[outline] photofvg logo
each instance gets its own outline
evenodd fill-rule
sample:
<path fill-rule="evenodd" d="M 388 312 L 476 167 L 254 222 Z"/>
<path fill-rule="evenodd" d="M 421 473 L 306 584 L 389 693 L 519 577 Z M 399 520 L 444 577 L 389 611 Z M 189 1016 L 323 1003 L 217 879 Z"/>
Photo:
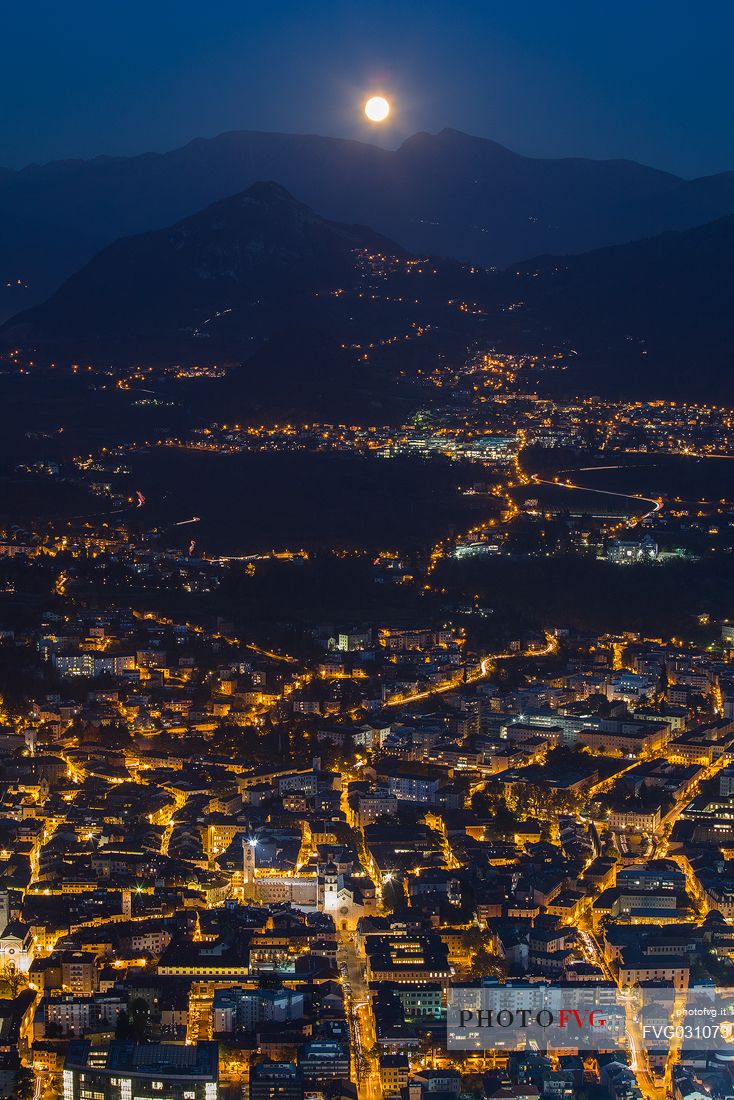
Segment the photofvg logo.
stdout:
<path fill-rule="evenodd" d="M 725 1051 L 731 1056 L 734 1052 L 734 989 L 727 987 L 716 988 L 712 985 L 694 985 L 676 998 L 669 1013 L 661 1012 L 653 999 L 648 995 L 643 1009 L 636 1017 L 634 1026 L 638 1028 L 645 1047 L 678 1049 L 683 1052 L 698 1050 Z"/>
<path fill-rule="evenodd" d="M 497 1049 L 520 1050 L 530 1047 L 541 1049 L 558 1047 L 593 1050 L 606 1049 L 612 1050 L 624 1044 L 626 1025 L 626 1008 L 618 1003 L 616 986 L 591 989 L 545 983 L 509 982 L 485 987 L 455 987 L 450 990 L 447 1015 L 448 1046 L 452 1049 L 473 1050 Z"/>
<path fill-rule="evenodd" d="M 734 989 L 699 984 L 681 990 L 660 982 L 621 990 L 613 982 L 580 984 L 513 981 L 477 987 L 455 987 L 450 990 L 447 1015 L 447 1041 L 449 1049 L 474 1050 L 572 1049 L 580 1051 L 611 1051 L 620 1047 L 633 1047 L 638 1051 L 660 1049 L 727 1051 L 734 1054 Z"/>

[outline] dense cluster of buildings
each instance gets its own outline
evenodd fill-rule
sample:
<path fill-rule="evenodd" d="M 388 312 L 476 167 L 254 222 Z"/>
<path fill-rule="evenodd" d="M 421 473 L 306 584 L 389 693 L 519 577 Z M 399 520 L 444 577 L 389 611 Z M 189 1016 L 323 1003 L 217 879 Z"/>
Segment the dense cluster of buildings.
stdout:
<path fill-rule="evenodd" d="M 90 491 L 103 511 L 83 522 L 3 530 L 1 591 L 12 596 L 16 579 L 38 578 L 0 631 L 0 1092 L 40 1100 L 454 1100 L 724 1100 L 734 1094 L 734 1063 L 716 1052 L 662 1049 L 643 1042 L 632 1012 L 608 1049 L 477 1047 L 459 1051 L 446 1042 L 449 1004 L 479 988 L 533 1001 L 551 984 L 606 1007 L 642 990 L 682 997 L 693 985 L 734 986 L 734 628 L 726 623 L 700 647 L 682 639 L 582 633 L 560 628 L 481 644 L 494 611 L 477 595 L 447 593 L 436 567 L 488 554 L 519 558 L 583 553 L 631 568 L 733 548 L 734 510 L 728 500 L 679 500 L 586 486 L 614 454 L 718 455 L 733 450 L 729 410 L 667 402 L 557 401 L 533 393 L 535 376 L 565 369 L 565 360 L 479 351 L 459 367 L 435 366 L 420 382 L 448 394 L 397 427 L 336 424 L 214 424 L 157 440 L 155 445 L 222 454 L 293 452 L 354 454 L 387 461 L 410 456 L 475 464 L 456 485 L 483 519 L 423 548 L 334 547 L 316 552 L 367 557 L 379 596 L 413 597 L 410 615 L 256 628 L 257 642 L 214 611 L 195 622 L 150 608 L 208 607 L 237 571 L 250 578 L 264 561 L 304 565 L 308 552 L 246 548 L 234 559 L 167 542 L 170 531 L 128 522 L 145 498 L 131 491 L 129 457 L 154 445 L 128 443 L 96 456 L 31 463 L 23 473 Z M 594 454 L 594 463 L 548 473 L 537 452 Z M 295 654 L 281 651 L 275 636 L 296 640 Z M 124 385 L 153 382 L 144 368 Z M 379 273 L 384 256 L 363 261 Z M 448 306 L 472 313 L 471 301 Z"/>
<path fill-rule="evenodd" d="M 164 1096 L 181 1100 L 248 1095 L 256 1100 L 419 1098 L 479 1090 L 488 1099 L 573 1097 L 588 1089 L 615 1100 L 632 1100 L 668 1089 L 691 1098 L 703 1079 L 722 1083 L 728 1062 L 678 1059 L 629 1041 L 605 1052 L 477 1050 L 460 1054 L 446 1047 L 446 1004 L 455 991 L 484 983 L 561 983 L 595 997 L 656 984 L 680 992 L 700 980 L 727 984 L 734 964 L 734 690 L 729 629 L 714 650 L 628 636 L 586 637 L 564 631 L 521 639 L 500 654 L 470 651 L 461 628 L 334 623 L 312 631 L 308 651 L 298 658 L 242 641 L 221 621 L 209 630 L 127 611 L 68 610 L 3 632 L 3 660 L 19 670 L 21 693 L 3 700 L 0 737 L 0 974 L 9 994 L 0 1003 L 0 1070 L 16 1089 L 27 1071 L 67 1100 Z"/>
<path fill-rule="evenodd" d="M 481 397 L 470 390 L 463 401 L 455 393 L 453 405 L 422 410 L 403 426 L 365 426 L 329 423 L 216 425 L 196 430 L 187 442 L 197 449 L 229 453 L 293 451 L 372 453 L 382 457 L 404 454 L 435 454 L 511 463 L 523 443 L 552 450 L 598 446 L 611 452 L 656 453 L 706 456 L 729 454 L 734 444 L 734 423 L 730 408 L 661 401 L 612 402 L 593 396 L 564 403 L 532 393 L 518 393 L 516 383 L 521 372 L 561 369 L 557 363 L 492 352 L 480 354 L 467 362 L 460 374 L 466 379 L 481 382 Z M 447 385 L 443 375 L 435 383 Z"/>

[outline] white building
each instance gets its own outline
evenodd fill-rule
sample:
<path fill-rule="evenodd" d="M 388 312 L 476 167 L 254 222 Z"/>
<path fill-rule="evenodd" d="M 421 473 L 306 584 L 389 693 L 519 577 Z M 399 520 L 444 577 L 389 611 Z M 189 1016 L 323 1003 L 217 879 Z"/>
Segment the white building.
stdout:
<path fill-rule="evenodd" d="M 13 967 L 19 971 L 27 973 L 34 958 L 34 944 L 30 925 L 17 921 L 10 921 L 0 936 L 0 968 Z"/>

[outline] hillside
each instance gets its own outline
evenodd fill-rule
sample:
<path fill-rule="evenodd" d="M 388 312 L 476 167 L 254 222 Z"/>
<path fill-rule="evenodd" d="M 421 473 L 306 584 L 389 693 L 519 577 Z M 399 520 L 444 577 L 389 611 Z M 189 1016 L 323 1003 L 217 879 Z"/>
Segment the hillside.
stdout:
<path fill-rule="evenodd" d="M 0 317 L 40 301 L 98 251 L 119 237 L 159 229 L 264 179 L 276 179 L 325 218 L 371 226 L 416 254 L 441 255 L 498 267 L 546 252 L 569 254 L 670 229 L 686 228 L 734 212 L 734 173 L 690 181 L 629 161 L 524 157 L 494 142 L 448 129 L 437 134 L 417 133 L 394 151 L 359 142 L 319 136 L 238 131 L 195 141 L 167 153 L 58 162 L 0 173 Z M 21 293 L 3 284 L 20 279 L 29 286 Z"/>
<path fill-rule="evenodd" d="M 513 315 L 518 330 L 531 331 L 540 339 L 574 348 L 580 354 L 575 379 L 587 389 L 612 393 L 637 389 L 672 396 L 705 396 L 730 400 L 734 395 L 732 372 L 734 361 L 734 217 L 727 217 L 694 229 L 669 233 L 619 246 L 593 251 L 579 256 L 543 257 L 515 268 L 516 297 L 525 304 Z"/>
<path fill-rule="evenodd" d="M 275 183 L 258 183 L 239 195 L 221 201 L 166 229 L 122 239 L 104 249 L 42 304 L 18 315 L 3 328 L 13 338 L 88 344 L 98 340 L 134 341 L 140 339 L 171 340 L 180 336 L 206 339 L 225 330 L 238 339 L 264 339 L 285 315 L 290 325 L 320 308 L 319 296 L 356 281 L 359 251 L 383 251 L 399 257 L 400 247 L 366 228 L 325 221 Z"/>
<path fill-rule="evenodd" d="M 101 252 L 44 303 L 16 316 L 0 329 L 3 344 L 27 344 L 70 359 L 84 354 L 128 363 L 141 353 L 153 361 L 251 361 L 241 380 L 252 397 L 270 404 L 286 376 L 294 396 L 319 378 L 326 392 L 359 388 L 358 363 L 374 394 L 396 377 L 426 377 L 434 351 L 459 364 L 472 342 L 531 354 L 564 347 L 572 368 L 543 381 L 581 392 L 652 396 L 690 396 L 693 371 L 698 396 L 732 398 L 731 366 L 734 361 L 734 216 L 707 225 L 575 255 L 543 256 L 498 273 L 441 259 L 417 259 L 371 229 L 324 220 L 275 183 L 260 183 L 164 230 L 122 239 Z M 312 349 L 308 356 L 298 354 L 299 345 Z M 252 358 L 268 343 L 267 355 Z"/>

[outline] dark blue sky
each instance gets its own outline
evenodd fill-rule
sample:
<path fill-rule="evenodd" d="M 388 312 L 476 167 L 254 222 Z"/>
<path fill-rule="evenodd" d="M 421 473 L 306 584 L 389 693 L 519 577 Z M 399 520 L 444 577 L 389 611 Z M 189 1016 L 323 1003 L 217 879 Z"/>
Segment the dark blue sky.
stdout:
<path fill-rule="evenodd" d="M 239 128 L 325 133 L 395 144 L 412 132 L 450 126 L 495 139 L 528 155 L 626 156 L 690 176 L 734 168 L 732 47 L 734 7 L 730 0 L 482 0 L 374 0 L 330 2 L 319 0 L 146 0 L 37 0 L 3 7 L 3 60 L 0 68 L 0 163 L 11 167 L 63 157 L 165 150 L 198 136 Z M 361 123 L 359 108 L 365 93 L 381 89 L 393 96 L 397 110 L 392 126 L 378 134 Z"/>

